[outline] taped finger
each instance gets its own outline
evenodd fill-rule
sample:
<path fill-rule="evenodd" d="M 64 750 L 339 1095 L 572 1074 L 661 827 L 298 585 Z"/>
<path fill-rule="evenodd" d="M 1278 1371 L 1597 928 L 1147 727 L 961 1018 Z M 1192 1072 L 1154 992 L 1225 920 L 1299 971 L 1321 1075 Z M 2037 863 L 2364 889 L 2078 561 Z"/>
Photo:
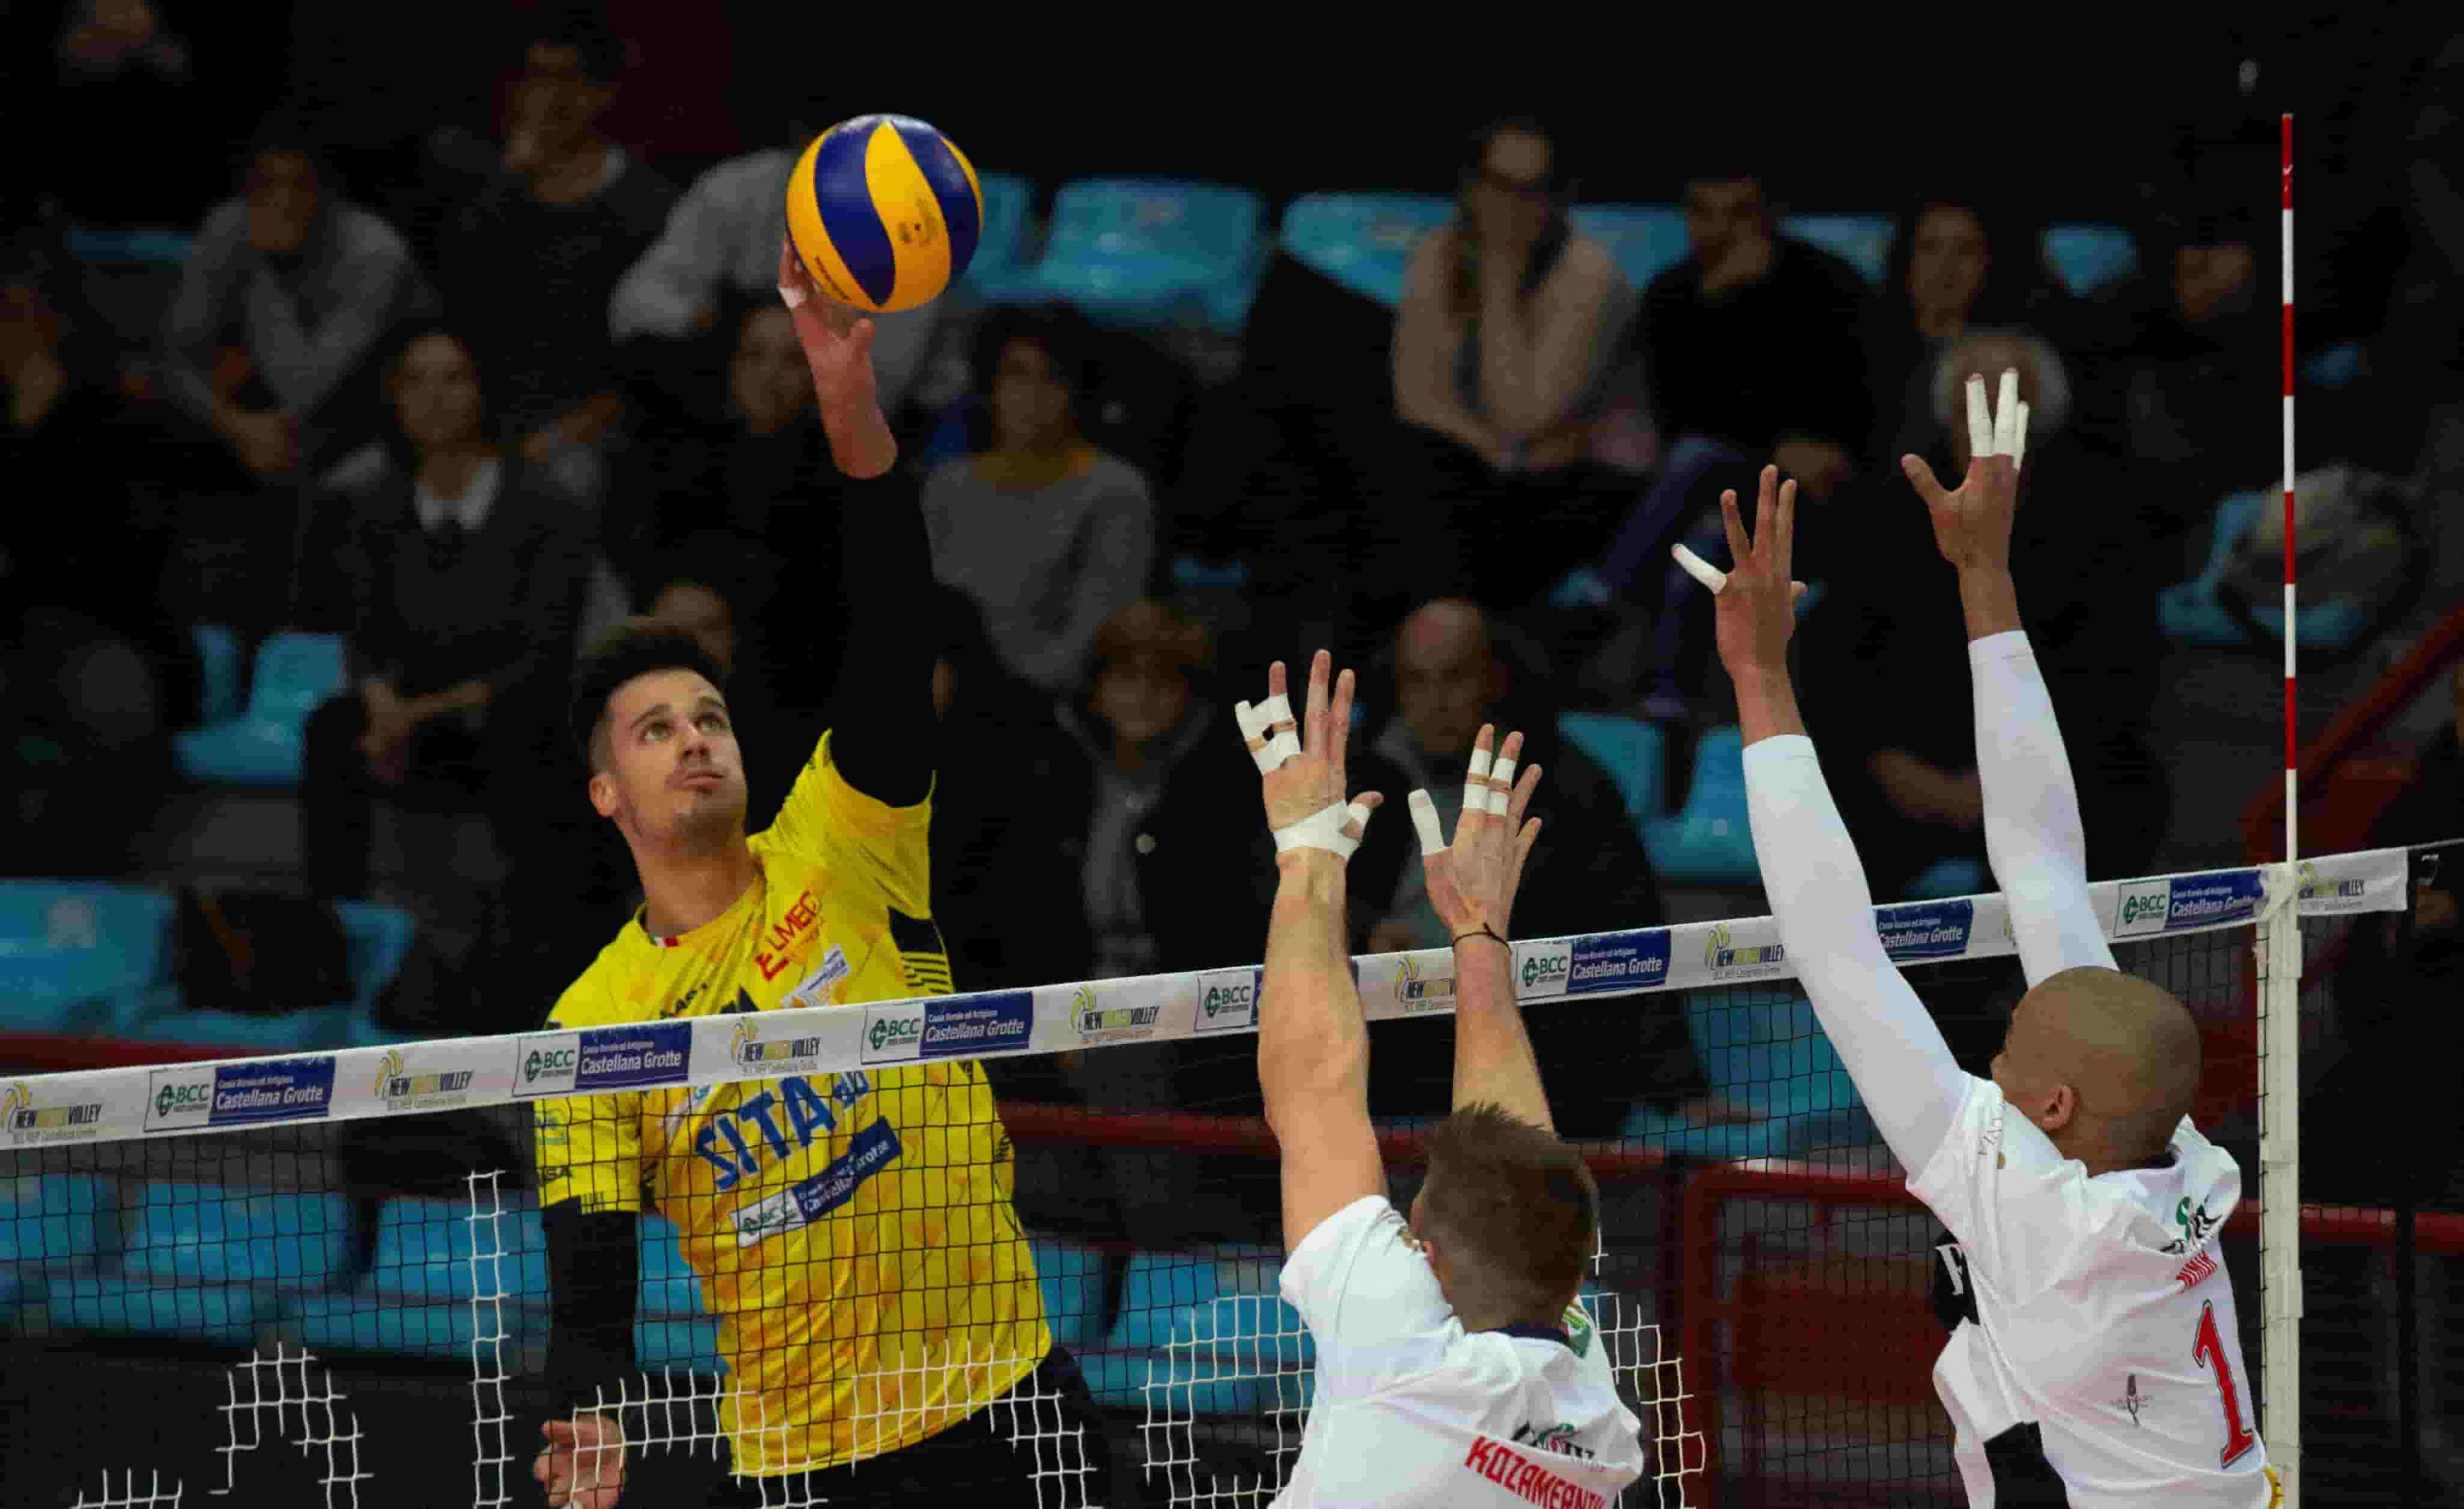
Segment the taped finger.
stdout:
<path fill-rule="evenodd" d="M 1416 789 L 1408 796 L 1407 803 L 1424 856 L 1441 852 L 1446 848 L 1441 822 L 1432 799 L 1425 789 Z"/>
<path fill-rule="evenodd" d="M 1266 740 L 1264 753 L 1269 763 L 1263 767 L 1269 772 L 1303 752 L 1287 694 L 1279 693 L 1269 697 L 1255 709 L 1262 721 L 1260 732 Z"/>
<path fill-rule="evenodd" d="M 1347 831 L 1348 835 L 1356 840 L 1365 837 L 1365 832 L 1375 810 L 1373 806 L 1356 801 L 1350 803 L 1347 810 L 1350 820 Z"/>
<path fill-rule="evenodd" d="M 1995 454 L 2016 456 L 2018 443 L 2017 427 L 2019 420 L 2019 377 L 2015 368 L 2007 368 L 2002 375 L 1998 401 L 1995 413 L 1994 445 Z"/>
<path fill-rule="evenodd" d="M 1492 766 L 1493 754 L 1490 749 L 1475 746 L 1470 757 L 1463 791 L 1462 813 L 1467 815 L 1485 810 L 1486 781 Z"/>
<path fill-rule="evenodd" d="M 1716 594 L 1725 588 L 1727 574 L 1711 566 L 1683 544 L 1672 544 L 1672 556 L 1681 568 L 1705 588 Z"/>
<path fill-rule="evenodd" d="M 1981 374 L 1971 374 L 1966 381 L 1967 409 L 1972 458 L 1981 458 L 1994 454 L 1994 433 L 1988 405 L 1986 387 Z"/>
<path fill-rule="evenodd" d="M 1493 815 L 1504 816 L 1507 810 L 1507 801 L 1515 767 L 1515 761 L 1502 757 L 1496 760 L 1486 785 L 1485 810 Z"/>

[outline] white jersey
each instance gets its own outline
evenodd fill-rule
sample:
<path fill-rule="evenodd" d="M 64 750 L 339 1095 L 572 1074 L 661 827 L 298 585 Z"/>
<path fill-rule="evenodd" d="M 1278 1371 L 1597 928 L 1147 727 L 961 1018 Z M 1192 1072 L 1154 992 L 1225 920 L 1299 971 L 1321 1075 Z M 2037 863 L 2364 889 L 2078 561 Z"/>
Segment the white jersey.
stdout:
<path fill-rule="evenodd" d="M 1282 1271 L 1281 1291 L 1307 1323 L 1317 1350 L 1314 1395 L 1298 1459 L 1276 1504 L 1287 1509 L 1328 1506 L 1463 1506 L 1466 1509 L 1603 1509 L 1643 1471 L 1639 1420 L 1618 1402 L 1599 1337 L 1579 1308 L 1568 1311 L 1566 1331 L 1465 1332 L 1446 1303 L 1428 1262 L 1410 1242 L 1403 1218 L 1383 1196 L 1367 1196 L 1327 1219 L 1307 1235 Z"/>
<path fill-rule="evenodd" d="M 2008 1103 L 1992 1080 L 1973 1079 L 1947 1138 L 1908 1187 L 1942 1218 L 1955 1238 L 1939 1249 L 1935 1289 L 1958 1320 L 1932 1378 L 1957 1431 L 1955 1457 L 1973 1509 L 2048 1504 L 2092 1509 L 2156 1503 L 2234 1509 L 2272 1509 L 2277 1491 L 2257 1435 L 2251 1378 L 2244 1365 L 2231 1284 L 2216 1250 L 2216 1234 L 2240 1199 L 2240 1169 L 2185 1118 L 2172 1136 L 2169 1166 L 2090 1175 Z"/>

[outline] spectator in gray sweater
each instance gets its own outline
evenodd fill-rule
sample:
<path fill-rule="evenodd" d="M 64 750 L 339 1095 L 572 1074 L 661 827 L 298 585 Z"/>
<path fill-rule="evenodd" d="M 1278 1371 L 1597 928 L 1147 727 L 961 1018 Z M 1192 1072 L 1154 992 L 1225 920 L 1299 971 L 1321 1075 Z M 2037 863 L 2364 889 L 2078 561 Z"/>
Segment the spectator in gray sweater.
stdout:
<path fill-rule="evenodd" d="M 1075 410 L 1085 386 L 1081 341 L 1072 318 L 1057 310 L 1002 310 L 987 318 L 976 339 L 974 368 L 983 392 L 990 442 L 977 454 L 945 463 L 928 477 L 922 499 L 937 578 L 965 593 L 983 610 L 996 652 L 1008 671 L 1049 694 L 1062 695 L 1083 685 L 1098 630 L 1111 614 L 1140 598 L 1156 552 L 1157 512 L 1146 480 L 1133 467 L 1081 438 Z"/>
<path fill-rule="evenodd" d="M 213 431 L 248 471 L 266 480 L 295 477 L 304 464 L 327 458 L 373 426 L 373 390 L 356 391 L 353 380 L 369 373 L 384 334 L 402 319 L 433 314 L 435 298 L 397 231 L 369 211 L 341 199 L 312 134 L 296 122 L 278 118 L 261 128 L 245 162 L 243 192 L 208 213 L 165 319 L 165 390 L 180 410 Z M 234 345 L 246 357 L 244 366 L 222 356 Z"/>

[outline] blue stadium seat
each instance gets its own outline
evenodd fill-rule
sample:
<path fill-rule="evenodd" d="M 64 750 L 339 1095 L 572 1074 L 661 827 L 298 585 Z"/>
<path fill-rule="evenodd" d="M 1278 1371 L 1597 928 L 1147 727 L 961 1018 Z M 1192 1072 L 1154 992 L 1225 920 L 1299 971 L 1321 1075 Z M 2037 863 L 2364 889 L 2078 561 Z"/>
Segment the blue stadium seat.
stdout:
<path fill-rule="evenodd" d="M 246 1284 L 162 1285 L 152 1280 L 93 1276 L 52 1282 L 44 1301 L 50 1325 L 66 1330 L 154 1336 L 235 1347 L 253 1346 L 259 1328 L 277 1320 L 279 1301 L 270 1293 Z"/>
<path fill-rule="evenodd" d="M 1850 262 L 1871 284 L 1879 284 L 1884 276 L 1895 223 L 1891 215 L 1799 214 L 1785 217 L 1781 224 L 1782 234 L 1823 249 Z"/>
<path fill-rule="evenodd" d="M 363 1013 L 345 1006 L 286 1011 L 268 1015 L 188 1008 L 177 987 L 160 986 L 136 993 L 133 1007 L 113 1018 L 112 1032 L 135 1042 L 189 1045 L 201 1048 L 231 1049 L 271 1055 L 345 1046 Z"/>
<path fill-rule="evenodd" d="M 119 1276 L 166 1288 L 196 1284 L 256 1283 L 286 1291 L 314 1291 L 342 1279 L 350 1255 L 353 1222 L 350 1201 L 340 1195 L 285 1192 L 208 1185 L 159 1182 L 146 1185 L 132 1208 L 128 1248 Z"/>
<path fill-rule="evenodd" d="M 1103 1345 L 1088 1355 L 1102 1360 L 1088 1373 L 1100 1400 L 1120 1408 L 1146 1408 L 1152 1383 L 1170 1387 L 1177 1414 L 1259 1414 L 1277 1404 L 1278 1374 L 1305 1373 L 1314 1365 L 1314 1348 L 1297 1313 L 1278 1296 L 1281 1256 L 1262 1252 L 1253 1255 L 1137 1253 L 1131 1258 L 1124 1279 L 1120 1316 Z"/>
<path fill-rule="evenodd" d="M 706 1375 L 723 1375 L 728 1371 L 718 1350 L 718 1322 L 714 1320 L 659 1319 L 638 1318 L 635 1324 L 635 1350 L 637 1363 L 646 1372 L 668 1368 Z"/>
<path fill-rule="evenodd" d="M 202 722 L 209 725 L 235 719 L 242 711 L 242 647 L 233 629 L 216 624 L 190 625 L 191 639 L 199 658 L 202 683 Z"/>
<path fill-rule="evenodd" d="M 977 249 L 961 280 L 986 298 L 1000 302 L 1028 265 L 1027 247 L 1031 227 L 1034 188 L 1030 181 L 1014 174 L 979 173 L 978 180 L 982 201 L 982 217 Z"/>
<path fill-rule="evenodd" d="M 1564 738 L 1602 766 L 1614 778 L 1625 802 L 1627 815 L 1639 834 L 1646 820 L 1663 815 L 1666 797 L 1666 736 L 1659 725 L 1622 717 L 1591 713 L 1568 713 L 1559 718 L 1559 731 Z"/>
<path fill-rule="evenodd" d="M 1919 874 L 1908 885 L 1903 899 L 1926 899 L 1984 895 L 1991 889 L 1986 867 L 1981 861 L 1969 856 L 1952 856 L 1937 861 Z"/>
<path fill-rule="evenodd" d="M 73 226 L 64 233 L 64 248 L 70 256 L 88 265 L 176 268 L 185 264 L 193 248 L 193 237 L 188 232 L 171 227 L 143 227 L 121 229 Z"/>
<path fill-rule="evenodd" d="M 2044 263 L 2074 296 L 2082 297 L 2132 276 L 2138 270 L 2139 255 L 2134 235 L 2123 227 L 2096 224 L 2064 224 L 2048 227 L 2043 239 Z"/>
<path fill-rule="evenodd" d="M 215 784 L 269 788 L 296 788 L 299 778 L 304 723 L 317 706 L 345 688 L 346 658 L 343 641 L 336 635 L 285 632 L 269 636 L 257 651 L 246 709 L 237 719 L 176 733 L 174 743 L 180 769 L 191 779 Z"/>
<path fill-rule="evenodd" d="M 1685 259 L 1691 249 L 1683 210 L 1664 206 L 1590 205 L 1575 208 L 1571 215 L 1577 230 L 1605 245 L 1638 292 L 1645 288 L 1654 277 Z"/>
<path fill-rule="evenodd" d="M 381 1212 L 374 1254 L 368 1270 L 348 1293 L 305 1296 L 296 1307 L 302 1339 L 313 1348 L 393 1353 L 434 1358 L 466 1358 L 478 1337 L 473 1308 L 501 1321 L 507 1349 L 544 1339 L 549 1288 L 543 1238 L 536 1211 L 513 1210 L 495 1219 L 495 1246 L 504 1255 L 479 1265 L 478 1279 L 504 1297 L 498 1306 L 473 1306 L 473 1223 L 464 1202 L 405 1198 L 389 1201 Z"/>
<path fill-rule="evenodd" d="M 2366 347 L 2357 342 L 2347 341 L 2317 352 L 2300 365 L 2299 371 L 2300 382 L 2310 387 L 2332 389 L 2348 387 L 2367 374 L 2369 367 Z"/>
<path fill-rule="evenodd" d="M 1092 317 L 1118 324 L 1154 326 L 1197 320 L 1228 336 L 1240 332 L 1263 277 L 1268 249 L 1263 201 L 1253 191 L 1227 186 L 1175 180 L 1099 179 L 1068 183 L 1056 195 L 1049 243 L 1027 287 L 1035 294 L 1074 303 Z"/>
<path fill-rule="evenodd" d="M 1288 255 L 1349 289 L 1392 309 L 1399 305 L 1410 257 L 1422 236 L 1452 219 L 1456 205 L 1441 196 L 1399 193 L 1319 193 L 1298 197 L 1287 208 L 1282 221 L 1281 242 Z"/>
<path fill-rule="evenodd" d="M 415 934 L 415 921 L 408 912 L 396 907 L 363 901 L 341 900 L 334 906 L 346 942 L 347 965 L 354 986 L 354 1006 L 368 1008 L 399 974 L 409 954 Z"/>
<path fill-rule="evenodd" d="M 147 889 L 80 881 L 0 879 L 0 1023 L 15 1031 L 78 1032 L 96 1030 L 119 1016 L 128 999 L 162 978 L 166 970 L 172 906 L 166 895 Z"/>
<path fill-rule="evenodd" d="M 1849 1077 L 1806 1001 L 1793 994 L 1786 1000 L 1756 999 L 1737 991 L 1696 991 L 1687 996 L 1688 1027 L 1706 1077 L 1717 1095 L 1754 1112 L 1753 1122 L 1713 1127 L 1688 1126 L 1639 1107 L 1629 1117 L 1625 1134 L 1666 1151 L 1705 1158 L 1793 1157 L 1815 1148 L 1869 1143 L 1877 1135 Z"/>
<path fill-rule="evenodd" d="M 1739 885 L 1756 883 L 1759 875 L 1749 832 L 1742 764 L 1743 735 L 1736 725 L 1706 729 L 1696 742 L 1691 779 L 1683 809 L 1671 816 L 1646 820 L 1644 839 L 1655 870 L 1663 881 Z"/>
<path fill-rule="evenodd" d="M 1056 1342 L 1075 1349 L 1098 1343 L 1105 1336 L 1110 1317 L 1105 1314 L 1105 1255 L 1093 1248 L 1053 1239 L 1033 1239 L 1030 1248 L 1048 1323 Z"/>
<path fill-rule="evenodd" d="M 104 1180 L 83 1175 L 29 1175 L 0 1179 L 0 1279 L 13 1286 L 17 1302 L 31 1302 L 42 1297 L 45 1281 L 93 1274 L 117 1245 L 117 1190 Z"/>

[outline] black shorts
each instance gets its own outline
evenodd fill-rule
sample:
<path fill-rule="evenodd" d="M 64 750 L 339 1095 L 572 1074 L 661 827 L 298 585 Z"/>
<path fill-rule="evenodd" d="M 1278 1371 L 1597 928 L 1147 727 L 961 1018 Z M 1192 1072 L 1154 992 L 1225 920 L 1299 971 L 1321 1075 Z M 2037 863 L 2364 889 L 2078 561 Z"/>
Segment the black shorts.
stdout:
<path fill-rule="evenodd" d="M 970 1509 L 1084 1509 L 1111 1501 L 1111 1454 L 1100 1410 L 1072 1357 L 1057 1344 L 1036 1370 L 975 1415 L 913 1446 L 853 1464 L 780 1477 L 723 1477 L 709 1501 L 710 1509 L 784 1509 L 788 1506 L 963 1504 Z"/>

